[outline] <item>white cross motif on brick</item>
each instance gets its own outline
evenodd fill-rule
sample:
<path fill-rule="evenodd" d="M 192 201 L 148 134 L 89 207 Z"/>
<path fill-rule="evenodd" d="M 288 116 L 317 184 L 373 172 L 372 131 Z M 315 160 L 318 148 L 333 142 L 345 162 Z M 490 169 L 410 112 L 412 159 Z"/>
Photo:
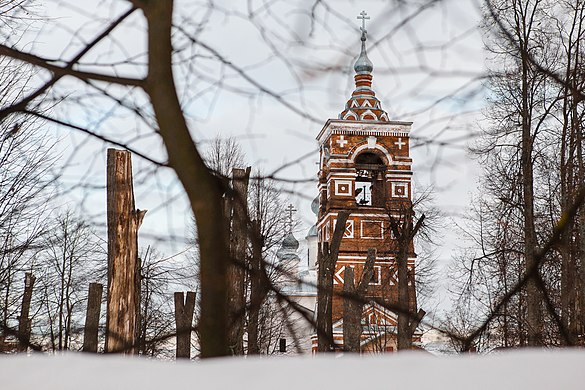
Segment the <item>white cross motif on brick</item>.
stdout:
<path fill-rule="evenodd" d="M 394 144 L 398 146 L 399 149 L 401 149 L 403 145 L 404 147 L 406 144 L 406 142 L 404 142 L 403 143 L 402 138 L 398 138 L 398 141 L 394 143 Z"/>
<path fill-rule="evenodd" d="M 342 137 L 341 135 L 337 141 L 336 141 L 340 146 L 342 148 L 346 147 L 345 146 L 348 142 L 349 141 L 345 140 L 343 134 Z"/>

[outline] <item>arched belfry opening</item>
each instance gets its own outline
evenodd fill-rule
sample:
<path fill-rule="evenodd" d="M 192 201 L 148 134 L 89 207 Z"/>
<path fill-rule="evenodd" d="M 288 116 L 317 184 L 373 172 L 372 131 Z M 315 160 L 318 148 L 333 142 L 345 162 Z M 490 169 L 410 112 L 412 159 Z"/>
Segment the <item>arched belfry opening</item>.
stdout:
<path fill-rule="evenodd" d="M 378 154 L 369 151 L 360 153 L 355 159 L 354 163 L 356 171 L 355 192 L 355 198 L 358 206 L 384 207 L 385 203 L 385 174 L 387 167 L 383 160 Z"/>

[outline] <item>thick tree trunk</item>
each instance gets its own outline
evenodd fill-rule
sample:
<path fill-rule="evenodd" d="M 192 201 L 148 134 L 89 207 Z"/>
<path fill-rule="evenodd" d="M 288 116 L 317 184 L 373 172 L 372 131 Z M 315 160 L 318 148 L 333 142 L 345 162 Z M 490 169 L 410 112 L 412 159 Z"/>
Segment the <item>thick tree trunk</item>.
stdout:
<path fill-rule="evenodd" d="M 355 276 L 353 267 L 346 266 L 344 273 L 344 286 L 343 290 L 345 294 L 344 301 L 343 333 L 344 349 L 345 352 L 360 352 L 360 338 L 362 331 L 361 321 L 362 305 L 357 299 L 356 289 L 354 284 Z"/>
<path fill-rule="evenodd" d="M 201 315 L 199 327 L 201 338 L 201 355 L 203 358 L 229 355 L 227 332 L 227 267 L 229 263 L 229 252 L 225 230 L 222 199 L 225 189 L 220 180 L 212 174 L 205 164 L 192 139 L 177 95 L 172 67 L 172 46 L 171 37 L 173 0 L 158 1 L 132 0 L 132 3 L 143 10 L 148 22 L 148 74 L 146 82 L 146 91 L 149 95 L 162 137 L 168 154 L 169 164 L 175 171 L 186 191 L 196 220 L 200 258 Z"/>
<path fill-rule="evenodd" d="M 333 282 L 332 278 L 333 274 L 331 262 L 333 261 L 329 255 L 329 242 L 324 242 L 319 244 L 318 259 L 318 286 L 317 309 L 317 324 L 318 352 L 329 352 L 332 348 L 332 325 L 331 327 Z"/>
<path fill-rule="evenodd" d="M 91 283 L 89 286 L 88 300 L 86 312 L 86 316 L 84 330 L 83 352 L 89 352 L 96 353 L 98 348 L 98 335 L 99 321 L 101 306 L 103 288 L 102 284 L 96 283 Z"/>
<path fill-rule="evenodd" d="M 412 337 L 420 320 L 417 316 L 425 312 L 421 310 L 415 314 L 416 304 L 414 297 L 411 294 L 411 288 L 409 284 L 414 286 L 414 274 L 409 274 L 408 267 L 408 259 L 411 248 L 412 241 L 423 225 L 425 218 L 423 213 L 414 226 L 413 225 L 414 212 L 411 203 L 401 211 L 400 219 L 398 221 L 389 213 L 390 224 L 398 246 L 398 251 L 395 262 L 396 261 L 398 284 L 398 319 L 397 350 L 407 350 L 412 348 Z"/>
<path fill-rule="evenodd" d="M 405 230 L 399 240 L 399 251 L 396 258 L 398 285 L 398 304 L 400 311 L 398 314 L 398 324 L 397 347 L 398 350 L 406 350 L 411 348 L 412 341 L 411 336 L 409 331 L 410 327 L 410 293 L 408 284 L 409 280 L 407 264 L 408 260 L 409 244 L 410 242 L 408 233 Z"/>
<path fill-rule="evenodd" d="M 578 333 L 585 336 L 585 205 L 581 205 L 578 214 L 578 253 L 580 253 L 579 259 L 578 276 L 579 283 L 577 284 L 578 288 L 577 294 L 580 306 L 579 309 L 579 324 Z M 577 155 L 578 167 L 577 174 L 579 183 L 585 183 L 585 164 L 583 160 L 583 151 L 582 142 L 583 144 L 582 131 L 577 131 Z M 582 337 L 581 344 L 583 345 L 585 341 Z"/>
<path fill-rule="evenodd" d="M 25 352 L 28 348 L 30 341 L 31 325 L 31 321 L 29 317 L 32 295 L 35 279 L 36 279 L 32 273 L 27 272 L 25 275 L 25 287 L 22 301 L 21 314 L 19 318 L 18 337 L 18 350 L 21 352 Z"/>
<path fill-rule="evenodd" d="M 250 267 L 251 268 L 250 287 L 250 303 L 248 327 L 248 355 L 260 354 L 259 327 L 260 329 L 259 316 L 260 309 L 267 295 L 267 285 L 268 281 L 264 279 L 265 272 L 262 266 L 262 249 L 264 245 L 263 240 L 260 221 L 256 220 L 252 222 L 252 255 Z"/>
<path fill-rule="evenodd" d="M 344 292 L 346 295 L 344 301 L 343 334 L 344 344 L 344 351 L 359 353 L 361 341 L 362 327 L 361 323 L 365 296 L 369 284 L 373 275 L 376 256 L 376 250 L 371 248 L 368 251 L 367 258 L 359 282 L 355 285 L 355 275 L 353 267 L 346 267 L 344 271 Z"/>
<path fill-rule="evenodd" d="M 138 229 L 144 216 L 145 211 L 135 210 L 135 206 L 133 190 L 131 156 L 130 152 L 108 149 L 107 174 L 107 205 L 108 227 L 108 285 L 105 352 L 122 352 L 126 354 L 134 354 L 137 337 L 139 304 L 140 300 L 138 246 L 137 237 Z"/>
<path fill-rule="evenodd" d="M 245 277 L 246 255 L 248 232 L 248 217 L 247 198 L 249 178 L 251 167 L 245 169 L 234 168 L 232 172 L 232 186 L 233 190 L 231 203 L 233 212 L 230 241 L 231 261 L 228 267 L 228 299 L 229 317 L 230 321 L 228 331 L 228 340 L 230 349 L 233 355 L 242 355 L 244 351 L 243 348 L 243 339 L 245 324 L 245 316 L 246 312 L 245 307 L 246 302 L 245 297 Z"/>
<path fill-rule="evenodd" d="M 190 359 L 191 345 L 191 334 L 196 294 L 197 293 L 189 291 L 186 296 L 186 301 L 184 298 L 184 292 L 175 292 L 174 295 L 175 318 L 176 330 L 176 358 L 179 359 L 181 358 Z"/>
<path fill-rule="evenodd" d="M 532 272 L 533 277 L 528 280 L 527 287 L 527 306 L 528 346 L 537 346 L 542 345 L 542 313 L 541 296 L 536 279 L 539 267 L 535 258 L 535 252 L 537 244 L 534 217 L 533 160 L 533 144 L 531 126 L 531 113 L 529 101 L 529 59 L 525 48 L 521 48 L 522 64 L 522 97 L 521 162 L 523 202 L 524 232 L 524 251 L 526 272 Z"/>
<path fill-rule="evenodd" d="M 324 242 L 320 245 L 318 256 L 318 262 L 319 266 L 318 273 L 317 321 L 318 352 L 328 352 L 333 351 L 334 347 L 333 342 L 332 315 L 333 293 L 333 278 L 340 246 L 345 230 L 347 220 L 351 212 L 343 210 L 338 213 L 336 226 L 331 239 L 331 244 Z"/>

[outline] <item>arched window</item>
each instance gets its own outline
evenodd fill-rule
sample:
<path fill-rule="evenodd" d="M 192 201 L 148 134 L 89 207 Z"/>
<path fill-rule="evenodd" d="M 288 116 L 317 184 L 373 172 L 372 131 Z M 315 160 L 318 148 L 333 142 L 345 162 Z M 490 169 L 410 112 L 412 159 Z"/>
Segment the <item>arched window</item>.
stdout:
<path fill-rule="evenodd" d="M 355 166 L 357 175 L 355 185 L 356 203 L 360 206 L 384 207 L 385 199 L 385 187 L 384 174 L 386 170 L 386 166 L 381 158 L 378 154 L 370 152 L 362 152 L 355 159 Z"/>
<path fill-rule="evenodd" d="M 363 152 L 358 155 L 355 159 L 355 164 L 358 165 L 380 165 L 384 166 L 384 163 L 380 156 L 375 153 L 369 152 Z"/>

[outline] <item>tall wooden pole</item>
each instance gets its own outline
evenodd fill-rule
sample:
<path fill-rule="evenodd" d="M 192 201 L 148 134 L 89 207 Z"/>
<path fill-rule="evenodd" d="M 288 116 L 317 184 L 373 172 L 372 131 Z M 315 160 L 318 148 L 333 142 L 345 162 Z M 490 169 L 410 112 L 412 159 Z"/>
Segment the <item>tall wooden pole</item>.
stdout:
<path fill-rule="evenodd" d="M 99 319 L 102 299 L 103 285 L 98 283 L 90 283 L 89 288 L 88 299 L 84 331 L 83 352 L 91 352 L 96 353 L 98 345 L 98 335 Z"/>
<path fill-rule="evenodd" d="M 107 154 L 107 215 L 108 237 L 108 285 L 105 352 L 121 352 L 127 354 L 133 354 L 137 336 L 139 300 L 140 293 L 137 232 L 146 211 L 136 210 L 133 191 L 131 154 L 127 151 L 108 149 Z"/>

